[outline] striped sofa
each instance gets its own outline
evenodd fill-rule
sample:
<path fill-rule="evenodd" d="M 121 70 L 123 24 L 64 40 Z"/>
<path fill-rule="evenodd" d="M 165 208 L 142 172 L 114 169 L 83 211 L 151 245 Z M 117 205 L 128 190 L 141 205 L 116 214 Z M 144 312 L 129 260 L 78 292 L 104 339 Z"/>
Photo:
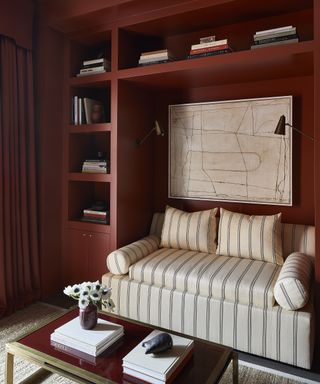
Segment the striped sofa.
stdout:
<path fill-rule="evenodd" d="M 309 301 L 302 309 L 296 310 L 286 309 L 275 301 L 274 291 L 279 275 L 286 279 L 286 271 L 290 271 L 290 265 L 280 265 L 257 260 L 217 255 L 183 249 L 161 248 L 160 243 L 164 214 L 156 213 L 153 218 L 149 236 L 112 253 L 107 258 L 107 265 L 110 272 L 103 275 L 102 282 L 112 289 L 116 313 L 122 316 L 229 346 L 239 350 L 308 369 L 312 364 L 314 336 L 314 312 L 311 292 Z M 296 251 L 291 262 L 296 262 L 301 253 L 314 257 L 315 247 L 315 238 L 314 227 L 301 225 L 282 224 L 282 242 L 284 258 Z M 287 303 L 283 288 L 285 280 L 280 280 L 278 297 Z M 297 293 L 305 294 L 298 285 Z"/>

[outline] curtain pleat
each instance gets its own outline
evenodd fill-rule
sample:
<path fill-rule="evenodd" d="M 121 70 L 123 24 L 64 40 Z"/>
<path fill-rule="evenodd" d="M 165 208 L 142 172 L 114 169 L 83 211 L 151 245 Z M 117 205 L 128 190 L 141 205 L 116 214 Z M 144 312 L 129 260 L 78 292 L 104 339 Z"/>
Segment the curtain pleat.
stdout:
<path fill-rule="evenodd" d="M 13 40 L 1 36 L 0 43 L 1 80 L 0 97 L 0 148 L 1 152 L 0 161 L 0 254 L 0 316 L 8 314 L 38 299 L 40 295 L 40 266 L 38 248 L 37 208 L 35 140 L 32 55 L 31 51 L 18 47 Z"/>

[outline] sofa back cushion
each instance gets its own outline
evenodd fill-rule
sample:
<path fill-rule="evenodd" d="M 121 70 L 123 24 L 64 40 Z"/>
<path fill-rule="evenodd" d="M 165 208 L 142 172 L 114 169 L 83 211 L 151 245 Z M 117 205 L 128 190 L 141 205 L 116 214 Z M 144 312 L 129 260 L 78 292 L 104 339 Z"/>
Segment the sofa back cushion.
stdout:
<path fill-rule="evenodd" d="M 210 253 L 214 253 L 216 249 L 216 217 L 217 208 L 211 210 L 189 213 L 167 206 L 166 208 L 161 237 L 161 247 L 191 250 Z"/>
<path fill-rule="evenodd" d="M 274 263 L 281 265 L 283 264 L 282 251 L 281 224 L 281 214 L 266 216 L 251 216 L 233 212 L 220 208 L 220 215 L 217 254 L 258 260 Z"/>
<path fill-rule="evenodd" d="M 294 224 L 286 223 L 282 223 L 281 226 L 282 227 L 281 231 L 283 250 L 283 257 L 285 260 L 287 256 L 294 252 L 301 252 L 309 255 L 315 257 L 315 227 L 310 225 Z M 154 235 L 161 238 L 162 229 L 164 220 L 164 213 L 162 212 L 160 213 L 154 213 L 150 230 L 150 235 Z"/>

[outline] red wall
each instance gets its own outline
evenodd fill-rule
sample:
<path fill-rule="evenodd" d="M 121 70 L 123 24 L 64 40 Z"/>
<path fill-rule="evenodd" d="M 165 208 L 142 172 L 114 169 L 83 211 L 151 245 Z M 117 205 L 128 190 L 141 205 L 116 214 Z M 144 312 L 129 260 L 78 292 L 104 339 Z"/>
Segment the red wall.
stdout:
<path fill-rule="evenodd" d="M 235 203 L 228 203 L 192 200 L 168 199 L 168 140 L 156 139 L 156 176 L 154 180 L 155 186 L 154 207 L 155 211 L 163 211 L 166 204 L 172 205 L 184 210 L 191 211 L 206 209 L 213 207 L 222 207 L 239 212 L 251 214 L 273 214 L 279 212 L 283 213 L 282 222 L 314 224 L 314 154 L 312 141 L 294 132 L 293 139 L 293 207 L 255 204 Z M 186 94 L 181 92 L 170 96 L 170 101 L 164 93 L 158 107 L 158 119 L 167 127 L 168 115 L 168 103 L 202 102 L 287 95 L 293 95 L 293 118 L 294 126 L 313 136 L 313 96 L 309 89 L 313 87 L 313 77 L 303 77 L 241 84 L 235 84 L 193 89 Z"/>

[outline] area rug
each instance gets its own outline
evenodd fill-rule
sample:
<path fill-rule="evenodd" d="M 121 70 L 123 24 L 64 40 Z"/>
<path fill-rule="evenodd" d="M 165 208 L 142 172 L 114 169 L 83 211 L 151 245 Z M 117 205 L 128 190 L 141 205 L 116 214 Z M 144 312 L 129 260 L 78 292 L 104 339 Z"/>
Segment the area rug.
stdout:
<path fill-rule="evenodd" d="M 5 344 L 16 339 L 25 333 L 31 331 L 50 320 L 56 317 L 64 311 L 63 309 L 43 303 L 36 303 L 23 310 L 21 310 L 10 316 L 0 320 L 0 383 L 4 383 L 5 373 Z M 239 384 L 297 384 L 297 382 L 292 380 L 240 365 L 239 368 Z M 14 373 L 14 383 L 17 383 L 30 375 L 37 370 L 37 366 L 19 358 L 15 358 Z M 55 374 L 48 375 L 46 376 L 33 377 L 30 383 L 35 384 L 39 383 L 50 384 L 75 384 L 74 382 Z M 228 384 L 232 383 L 232 369 L 230 366 L 220 382 L 222 384 Z"/>

